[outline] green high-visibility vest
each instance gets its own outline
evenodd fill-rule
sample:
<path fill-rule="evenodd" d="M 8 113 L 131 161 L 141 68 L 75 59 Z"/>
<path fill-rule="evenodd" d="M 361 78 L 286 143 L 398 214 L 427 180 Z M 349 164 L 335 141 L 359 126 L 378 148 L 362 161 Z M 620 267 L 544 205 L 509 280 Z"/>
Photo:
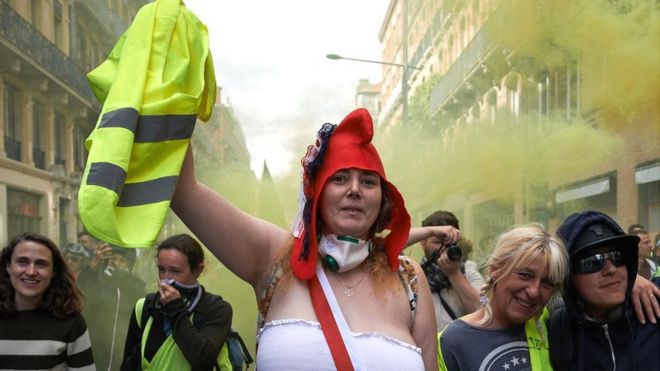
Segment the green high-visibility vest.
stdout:
<path fill-rule="evenodd" d="M 206 26 L 179 0 L 158 0 L 141 8 L 130 27 L 121 37 L 105 62 L 88 74 L 89 83 L 103 107 L 95 128 L 85 142 L 89 153 L 78 196 L 79 215 L 86 229 L 101 240 L 124 247 L 152 247 L 157 239 L 165 219 L 197 117 L 205 121 L 210 117 L 215 99 L 216 85 Z"/>
<path fill-rule="evenodd" d="M 146 346 L 151 327 L 153 323 L 153 319 L 150 315 L 143 330 L 141 327 L 142 335 L 140 347 L 141 361 L 141 370 L 169 370 L 186 371 L 191 370 L 190 364 L 174 340 L 173 335 L 169 335 L 153 357 L 149 362 L 144 356 Z M 214 370 L 221 371 L 230 371 L 233 369 L 230 361 L 227 343 L 225 343 L 221 349 L 216 362 L 220 369 L 214 368 Z M 135 309 L 135 315 L 139 326 L 141 326 L 142 311 L 144 310 L 145 298 L 140 298 L 136 304 Z"/>

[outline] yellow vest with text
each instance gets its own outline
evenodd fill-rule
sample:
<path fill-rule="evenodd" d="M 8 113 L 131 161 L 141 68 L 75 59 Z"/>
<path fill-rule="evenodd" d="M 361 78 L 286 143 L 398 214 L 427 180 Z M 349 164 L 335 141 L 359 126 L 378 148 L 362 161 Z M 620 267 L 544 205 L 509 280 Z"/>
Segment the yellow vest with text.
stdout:
<path fill-rule="evenodd" d="M 103 107 L 95 128 L 85 142 L 89 153 L 78 196 L 79 214 L 86 229 L 101 240 L 124 247 L 152 247 L 157 239 L 165 219 L 197 117 L 205 121 L 209 119 L 215 101 L 216 85 L 206 26 L 179 0 L 158 0 L 142 7 L 129 28 L 120 38 L 105 62 L 88 74 L 89 84 Z"/>

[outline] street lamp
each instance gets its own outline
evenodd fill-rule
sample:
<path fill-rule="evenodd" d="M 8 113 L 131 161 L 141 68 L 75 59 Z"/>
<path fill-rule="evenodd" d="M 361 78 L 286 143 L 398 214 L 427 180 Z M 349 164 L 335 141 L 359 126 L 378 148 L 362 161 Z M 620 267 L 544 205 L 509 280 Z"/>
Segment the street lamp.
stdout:
<path fill-rule="evenodd" d="M 327 54 L 326 57 L 332 60 L 346 60 L 379 64 L 384 65 L 388 65 L 403 68 L 402 81 L 402 126 L 406 127 L 408 116 L 408 86 L 407 69 L 421 70 L 421 68 L 412 65 L 395 63 L 371 60 L 354 58 L 344 57 L 337 54 Z"/>
<path fill-rule="evenodd" d="M 386 62 L 371 60 L 353 58 L 345 57 L 335 54 L 328 54 L 325 56 L 329 59 L 336 60 L 347 60 L 363 62 L 373 63 L 385 65 L 390 65 L 399 67 L 403 68 L 406 67 L 414 69 L 421 70 L 421 68 L 409 65 L 402 65 L 404 64 Z"/>

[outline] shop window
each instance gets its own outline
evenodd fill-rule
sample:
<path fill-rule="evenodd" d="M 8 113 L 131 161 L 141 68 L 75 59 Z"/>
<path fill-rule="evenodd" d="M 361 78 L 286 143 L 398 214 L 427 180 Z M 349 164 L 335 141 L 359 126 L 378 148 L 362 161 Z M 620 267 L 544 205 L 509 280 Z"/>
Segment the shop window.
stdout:
<path fill-rule="evenodd" d="M 608 175 L 596 177 L 566 186 L 555 191 L 555 200 L 558 220 L 563 221 L 570 215 L 575 212 L 586 210 L 595 210 L 600 211 L 616 219 L 617 211 L 616 185 L 617 187 L 616 177 L 613 173 Z"/>
<path fill-rule="evenodd" d="M 40 226 L 42 217 L 39 206 L 42 197 L 39 195 L 11 188 L 7 188 L 7 227 L 8 235 L 10 239 L 23 232 L 28 232 L 41 233 Z"/>

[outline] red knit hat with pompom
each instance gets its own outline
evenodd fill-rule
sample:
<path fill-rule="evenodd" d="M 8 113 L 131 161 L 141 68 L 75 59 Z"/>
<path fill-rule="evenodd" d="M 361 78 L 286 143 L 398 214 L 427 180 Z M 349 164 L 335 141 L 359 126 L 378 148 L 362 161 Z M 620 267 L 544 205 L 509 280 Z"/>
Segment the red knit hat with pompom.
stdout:
<path fill-rule="evenodd" d="M 307 221 L 303 220 L 300 225 L 294 227 L 294 234 L 295 238 L 291 258 L 292 271 L 299 279 L 306 280 L 314 277 L 318 254 L 317 237 L 317 220 L 319 198 L 328 178 L 339 170 L 353 168 L 377 173 L 380 177 L 384 187 L 388 189 L 392 203 L 391 217 L 389 223 L 383 228 L 390 231 L 384 239 L 384 246 L 390 267 L 394 270 L 398 269 L 399 263 L 398 257 L 407 242 L 411 225 L 410 217 L 406 210 L 403 198 L 395 186 L 387 180 L 381 160 L 375 147 L 371 142 L 373 135 L 373 121 L 367 109 L 357 109 L 347 115 L 329 136 L 325 153 L 321 154 L 322 158 L 320 166 L 313 175 L 309 176 L 307 165 L 310 152 L 314 152 L 319 145 L 317 140 L 317 147 L 310 146 L 307 155 L 303 160 L 305 171 L 303 182 L 305 208 L 310 215 Z"/>

